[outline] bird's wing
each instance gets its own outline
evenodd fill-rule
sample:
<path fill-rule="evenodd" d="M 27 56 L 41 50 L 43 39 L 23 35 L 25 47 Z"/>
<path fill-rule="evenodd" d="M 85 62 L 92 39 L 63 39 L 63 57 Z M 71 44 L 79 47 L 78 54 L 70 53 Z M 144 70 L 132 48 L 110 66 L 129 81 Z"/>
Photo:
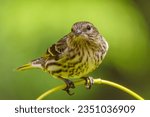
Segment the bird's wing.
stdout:
<path fill-rule="evenodd" d="M 46 55 L 53 57 L 57 57 L 64 52 L 67 47 L 67 42 L 66 41 L 68 37 L 69 36 L 64 36 L 63 38 L 59 40 L 56 44 L 54 44 L 50 47 L 47 49 Z"/>

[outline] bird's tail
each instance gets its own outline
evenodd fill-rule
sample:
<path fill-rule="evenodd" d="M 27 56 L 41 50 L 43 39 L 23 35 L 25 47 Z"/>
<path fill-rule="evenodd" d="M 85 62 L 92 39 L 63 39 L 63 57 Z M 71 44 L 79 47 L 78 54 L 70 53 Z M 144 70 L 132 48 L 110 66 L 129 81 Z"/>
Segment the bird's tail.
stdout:
<path fill-rule="evenodd" d="M 44 61 L 43 57 L 36 59 L 31 61 L 31 62 L 21 66 L 16 69 L 17 71 L 21 71 L 33 68 L 37 68 L 44 69 L 43 67 Z"/>

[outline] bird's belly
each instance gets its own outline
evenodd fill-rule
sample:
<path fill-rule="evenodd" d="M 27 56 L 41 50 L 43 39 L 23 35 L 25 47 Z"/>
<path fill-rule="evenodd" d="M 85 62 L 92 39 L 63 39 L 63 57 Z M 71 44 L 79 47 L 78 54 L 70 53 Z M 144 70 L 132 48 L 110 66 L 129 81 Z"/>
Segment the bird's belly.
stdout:
<path fill-rule="evenodd" d="M 68 60 L 66 58 L 65 62 L 61 61 L 57 61 L 55 65 L 49 67 L 48 70 L 51 75 L 52 73 L 52 76 L 57 77 L 68 78 L 66 79 L 71 78 L 80 78 L 86 75 L 90 72 L 91 72 L 98 67 L 101 62 L 100 61 L 100 57 L 98 56 L 92 56 L 94 57 L 86 56 L 82 57 L 80 56 L 76 56 L 74 59 Z"/>

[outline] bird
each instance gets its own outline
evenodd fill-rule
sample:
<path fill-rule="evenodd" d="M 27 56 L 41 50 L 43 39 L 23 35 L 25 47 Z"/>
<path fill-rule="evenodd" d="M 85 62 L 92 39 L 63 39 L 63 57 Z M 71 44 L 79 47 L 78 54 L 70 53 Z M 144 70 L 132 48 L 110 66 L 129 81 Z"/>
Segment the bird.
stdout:
<path fill-rule="evenodd" d="M 80 21 L 73 24 L 69 33 L 48 48 L 43 56 L 40 57 L 35 59 L 24 65 L 17 68 L 18 71 L 21 71 L 32 68 L 39 68 L 47 72 L 52 76 L 55 78 L 61 79 L 65 82 L 66 86 L 63 90 L 67 92 L 69 95 L 73 95 L 75 93 L 70 93 L 70 89 L 76 87 L 71 79 L 85 79 L 86 81 L 86 86 L 89 90 L 90 89 L 93 83 L 93 78 L 89 76 L 87 76 L 90 72 L 94 71 L 102 62 L 109 48 L 108 43 L 102 35 L 95 26 L 91 23 L 87 21 Z"/>

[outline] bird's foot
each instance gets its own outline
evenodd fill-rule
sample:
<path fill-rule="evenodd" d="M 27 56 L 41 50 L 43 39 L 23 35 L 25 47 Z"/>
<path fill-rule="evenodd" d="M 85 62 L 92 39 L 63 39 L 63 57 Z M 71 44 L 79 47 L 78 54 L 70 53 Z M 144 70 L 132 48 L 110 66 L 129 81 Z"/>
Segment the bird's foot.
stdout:
<path fill-rule="evenodd" d="M 63 79 L 66 84 L 66 87 L 62 90 L 66 91 L 69 95 L 73 95 L 75 94 L 70 92 L 70 88 L 75 88 L 75 87 L 74 83 L 70 80 L 66 79 Z"/>
<path fill-rule="evenodd" d="M 82 80 L 83 78 L 86 82 L 85 81 L 85 86 L 87 89 L 91 89 L 91 88 L 94 83 L 93 77 L 89 77 L 91 76 L 87 77 L 82 77 Z"/>

